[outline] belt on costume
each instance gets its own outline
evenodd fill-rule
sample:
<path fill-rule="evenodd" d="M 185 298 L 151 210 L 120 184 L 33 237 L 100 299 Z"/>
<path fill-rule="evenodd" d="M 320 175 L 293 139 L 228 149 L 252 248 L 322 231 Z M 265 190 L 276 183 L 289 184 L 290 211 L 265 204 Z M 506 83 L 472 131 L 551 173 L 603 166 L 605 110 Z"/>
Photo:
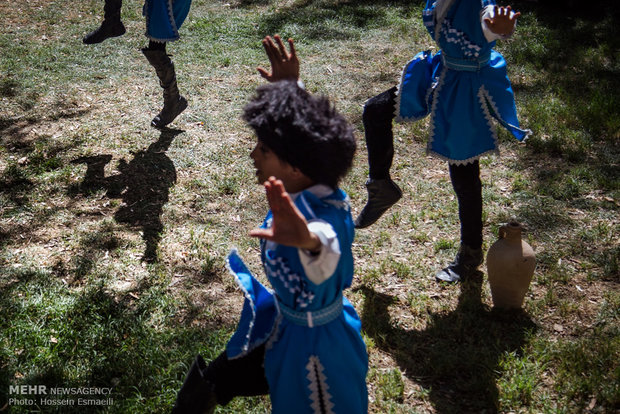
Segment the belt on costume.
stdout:
<path fill-rule="evenodd" d="M 445 55 L 442 51 L 441 55 L 443 64 L 448 68 L 453 70 L 462 71 L 469 71 L 474 72 L 479 70 L 483 67 L 487 65 L 490 59 L 491 55 L 490 53 L 484 56 L 482 56 L 476 59 L 461 59 L 452 57 Z"/>
<path fill-rule="evenodd" d="M 301 311 L 295 310 L 282 303 L 279 299 L 277 300 L 278 308 L 285 319 L 297 325 L 306 326 L 310 328 L 326 324 L 338 318 L 342 312 L 343 308 L 343 297 L 341 293 L 331 304 L 321 309 L 314 311 Z"/>

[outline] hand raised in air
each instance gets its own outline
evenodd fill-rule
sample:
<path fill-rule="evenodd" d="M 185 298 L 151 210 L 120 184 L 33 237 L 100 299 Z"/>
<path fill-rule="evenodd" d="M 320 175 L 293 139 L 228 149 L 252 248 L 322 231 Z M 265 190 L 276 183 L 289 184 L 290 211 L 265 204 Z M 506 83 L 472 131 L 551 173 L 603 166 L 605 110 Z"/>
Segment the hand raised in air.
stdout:
<path fill-rule="evenodd" d="M 320 249 L 321 245 L 320 239 L 308 229 L 308 224 L 302 213 L 297 208 L 286 191 L 281 180 L 271 177 L 264 184 L 268 201 L 273 217 L 271 227 L 267 229 L 259 228 L 250 231 L 250 236 L 269 240 L 279 244 L 296 247 L 312 251 L 316 251 Z"/>
<path fill-rule="evenodd" d="M 299 79 L 300 65 L 292 39 L 288 39 L 290 53 L 286 51 L 284 44 L 279 35 L 275 35 L 273 39 L 269 36 L 265 37 L 262 42 L 271 65 L 271 73 L 261 67 L 257 68 L 262 77 L 271 82 L 288 79 L 297 81 Z"/>
<path fill-rule="evenodd" d="M 494 6 L 494 14 L 493 18 L 485 18 L 484 21 L 489 29 L 494 33 L 503 36 L 509 36 L 514 30 L 517 19 L 521 16 L 521 12 L 512 12 L 511 6 L 504 7 Z"/>

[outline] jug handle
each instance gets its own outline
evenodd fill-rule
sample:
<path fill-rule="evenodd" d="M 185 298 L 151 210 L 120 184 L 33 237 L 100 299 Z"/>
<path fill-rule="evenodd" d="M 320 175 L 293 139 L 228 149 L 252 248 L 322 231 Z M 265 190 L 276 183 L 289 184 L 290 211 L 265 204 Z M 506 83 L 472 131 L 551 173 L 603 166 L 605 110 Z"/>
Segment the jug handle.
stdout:
<path fill-rule="evenodd" d="M 498 235 L 499 239 L 502 239 L 506 237 L 506 227 L 504 224 L 502 227 L 501 225 L 498 231 Z"/>
<path fill-rule="evenodd" d="M 520 223 L 519 223 L 515 221 L 511 221 L 510 223 L 500 226 L 498 233 L 499 238 L 502 239 L 506 237 L 507 233 L 507 229 L 511 227 L 518 228 L 522 228 Z"/>

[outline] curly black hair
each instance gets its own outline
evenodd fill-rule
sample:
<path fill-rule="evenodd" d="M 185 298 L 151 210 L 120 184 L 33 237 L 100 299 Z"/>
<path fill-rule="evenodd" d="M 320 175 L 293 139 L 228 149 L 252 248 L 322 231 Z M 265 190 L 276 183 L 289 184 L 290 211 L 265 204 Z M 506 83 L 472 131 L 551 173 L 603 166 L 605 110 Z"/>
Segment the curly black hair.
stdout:
<path fill-rule="evenodd" d="M 343 116 L 336 111 L 327 98 L 320 96 L 314 96 L 298 86 L 295 81 L 281 81 L 259 86 L 256 95 L 244 108 L 243 118 L 254 130 L 259 140 L 268 147 L 282 160 L 297 168 L 315 183 L 320 183 L 335 188 L 351 167 L 356 147 L 356 142 L 352 128 Z"/>

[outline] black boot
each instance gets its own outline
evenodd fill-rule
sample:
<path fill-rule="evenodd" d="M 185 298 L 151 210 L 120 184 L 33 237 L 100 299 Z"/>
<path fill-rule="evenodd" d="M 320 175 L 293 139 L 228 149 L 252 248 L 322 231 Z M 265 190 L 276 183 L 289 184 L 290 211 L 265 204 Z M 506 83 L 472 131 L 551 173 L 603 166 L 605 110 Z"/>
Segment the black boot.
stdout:
<path fill-rule="evenodd" d="M 141 49 L 149 63 L 153 66 L 160 81 L 160 85 L 163 89 L 164 104 L 163 108 L 157 116 L 152 120 L 151 125 L 158 128 L 162 128 L 170 123 L 182 112 L 187 108 L 188 104 L 187 100 L 179 94 L 174 65 L 164 50 Z"/>
<path fill-rule="evenodd" d="M 402 197 L 402 190 L 389 178 L 387 179 L 369 179 L 366 183 L 368 194 L 368 200 L 364 208 L 355 221 L 355 228 L 364 228 L 369 226 L 376 222 L 386 211 Z"/>
<path fill-rule="evenodd" d="M 124 34 L 126 30 L 121 20 L 121 10 L 122 0 L 105 0 L 104 13 L 104 19 L 99 28 L 87 34 L 83 39 L 83 44 L 93 44 L 100 43 L 107 39 L 107 38 L 120 36 Z"/>
<path fill-rule="evenodd" d="M 483 254 L 481 248 L 474 249 L 462 243 L 454 261 L 445 268 L 439 271 L 435 276 L 437 281 L 440 282 L 456 283 L 463 280 L 473 273 L 483 261 Z"/>
<path fill-rule="evenodd" d="M 191 367 L 177 396 L 177 399 L 172 410 L 172 414 L 212 414 L 217 404 L 214 389 L 214 385 L 203 376 L 207 367 L 202 357 L 198 354 Z"/>

